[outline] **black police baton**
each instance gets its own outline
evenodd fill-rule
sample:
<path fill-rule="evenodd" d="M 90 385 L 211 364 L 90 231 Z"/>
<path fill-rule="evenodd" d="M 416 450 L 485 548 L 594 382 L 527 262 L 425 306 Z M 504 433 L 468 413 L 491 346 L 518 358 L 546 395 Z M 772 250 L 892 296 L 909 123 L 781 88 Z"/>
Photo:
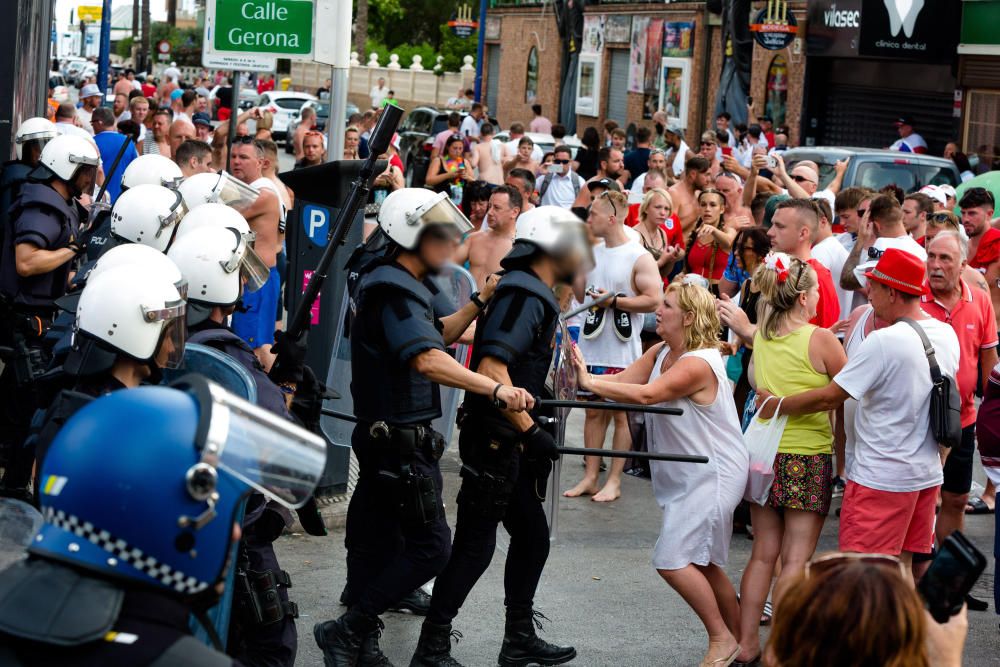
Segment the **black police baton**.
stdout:
<path fill-rule="evenodd" d="M 284 335 L 293 342 L 297 342 L 306 331 L 312 305 L 320 292 L 337 250 L 344 242 L 358 211 L 367 200 L 371 183 L 376 174 L 376 163 L 380 155 L 386 152 L 395 133 L 404 111 L 396 105 L 386 104 L 369 140 L 369 156 L 361 168 L 344 205 L 340 210 L 329 235 L 325 250 L 299 302 L 295 312 L 290 319 Z"/>

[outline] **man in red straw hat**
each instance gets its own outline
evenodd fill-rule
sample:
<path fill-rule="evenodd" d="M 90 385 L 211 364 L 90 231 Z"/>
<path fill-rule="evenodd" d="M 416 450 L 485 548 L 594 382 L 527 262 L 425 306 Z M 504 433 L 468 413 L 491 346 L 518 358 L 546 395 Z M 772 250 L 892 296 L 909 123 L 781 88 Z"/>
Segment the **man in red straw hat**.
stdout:
<path fill-rule="evenodd" d="M 907 318 L 920 327 L 931 342 L 942 374 L 954 378 L 959 365 L 959 342 L 951 326 L 927 316 L 921 309 L 920 297 L 926 293 L 924 263 L 913 254 L 894 248 L 887 249 L 874 267 L 867 272 L 869 298 L 877 317 L 891 325 L 871 332 L 845 366 L 826 387 L 783 398 L 781 414 L 796 415 L 833 410 L 851 396 L 859 402 L 855 424 L 857 435 L 856 451 L 843 500 L 839 541 L 840 551 L 897 555 L 910 568 L 913 553 L 930 553 L 933 541 L 936 497 L 943 478 L 938 444 L 931 431 L 929 421 L 931 382 L 929 367 L 921 339 Z M 760 416 L 767 417 L 775 402 L 770 402 Z M 768 396 L 767 392 L 758 391 L 758 403 Z"/>

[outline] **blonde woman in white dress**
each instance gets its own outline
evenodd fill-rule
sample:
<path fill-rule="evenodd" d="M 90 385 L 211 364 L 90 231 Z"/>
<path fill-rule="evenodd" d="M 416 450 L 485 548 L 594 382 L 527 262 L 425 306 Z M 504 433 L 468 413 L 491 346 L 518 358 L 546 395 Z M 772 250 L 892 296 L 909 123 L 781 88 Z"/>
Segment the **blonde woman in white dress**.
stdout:
<path fill-rule="evenodd" d="M 701 665 L 715 667 L 730 665 L 739 654 L 739 606 L 735 589 L 724 571 L 732 533 L 732 513 L 742 498 L 748 474 L 748 457 L 719 346 L 720 325 L 713 296 L 701 286 L 676 282 L 669 286 L 656 313 L 657 333 L 664 342 L 652 347 L 638 360 L 618 375 L 594 377 L 587 373 L 585 363 L 578 351 L 574 354 L 581 388 L 610 400 L 683 409 L 683 416 L 647 414 L 645 418 L 650 449 L 654 452 L 708 456 L 708 464 L 652 461 L 652 485 L 657 502 L 663 509 L 663 519 L 652 562 L 659 575 L 684 598 L 700 618 L 709 635 L 709 647 Z"/>

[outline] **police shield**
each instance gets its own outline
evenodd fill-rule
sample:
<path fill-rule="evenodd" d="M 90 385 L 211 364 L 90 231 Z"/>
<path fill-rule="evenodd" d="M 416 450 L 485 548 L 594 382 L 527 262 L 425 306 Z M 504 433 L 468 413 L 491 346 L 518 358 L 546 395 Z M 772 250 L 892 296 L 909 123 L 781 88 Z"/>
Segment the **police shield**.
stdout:
<path fill-rule="evenodd" d="M 163 374 L 163 384 L 169 385 L 181 377 L 193 373 L 201 375 L 239 397 L 256 404 L 257 394 L 255 381 L 248 371 L 231 357 L 211 347 L 194 343 L 186 343 L 183 362 L 179 369 L 164 369 Z"/>
<path fill-rule="evenodd" d="M 19 500 L 5 498 L 0 500 L 0 569 L 3 569 L 25 556 L 27 547 L 40 528 L 43 522 L 41 514 L 32 506 Z"/>
<path fill-rule="evenodd" d="M 232 393 L 252 403 L 256 403 L 257 393 L 255 381 L 248 371 L 231 357 L 211 347 L 189 342 L 185 346 L 183 363 L 179 369 L 167 369 L 163 370 L 164 384 L 169 384 L 183 376 L 193 373 L 201 375 Z M 236 559 L 234 552 L 230 558 L 230 566 L 226 574 L 224 593 L 218 604 L 207 611 L 207 617 L 213 625 L 215 634 L 225 644 L 228 633 L 233 601 Z M 202 642 L 211 646 L 213 643 L 209 634 L 196 618 L 191 617 L 189 624 L 193 634 Z M 242 523 L 245 505 L 245 501 L 234 520 Z"/>

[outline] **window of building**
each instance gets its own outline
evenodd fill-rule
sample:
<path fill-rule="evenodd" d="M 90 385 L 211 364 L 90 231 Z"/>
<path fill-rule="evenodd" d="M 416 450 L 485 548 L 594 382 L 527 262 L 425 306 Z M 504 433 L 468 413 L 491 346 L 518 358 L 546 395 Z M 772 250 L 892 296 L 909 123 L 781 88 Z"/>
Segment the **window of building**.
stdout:
<path fill-rule="evenodd" d="M 972 170 L 977 173 L 1000 168 L 1000 92 L 989 90 L 969 90 L 966 97 L 966 125 L 963 146 L 965 151 L 970 157 L 974 155 L 978 156 L 978 166 Z"/>
<path fill-rule="evenodd" d="M 532 104 L 536 103 L 538 83 L 538 68 L 539 66 L 537 48 L 532 47 L 529 53 L 527 63 L 525 93 L 525 103 Z"/>
<path fill-rule="evenodd" d="M 786 57 L 779 54 L 773 58 L 767 72 L 765 92 L 765 112 L 771 119 L 774 127 L 785 127 L 788 83 L 788 65 Z"/>

